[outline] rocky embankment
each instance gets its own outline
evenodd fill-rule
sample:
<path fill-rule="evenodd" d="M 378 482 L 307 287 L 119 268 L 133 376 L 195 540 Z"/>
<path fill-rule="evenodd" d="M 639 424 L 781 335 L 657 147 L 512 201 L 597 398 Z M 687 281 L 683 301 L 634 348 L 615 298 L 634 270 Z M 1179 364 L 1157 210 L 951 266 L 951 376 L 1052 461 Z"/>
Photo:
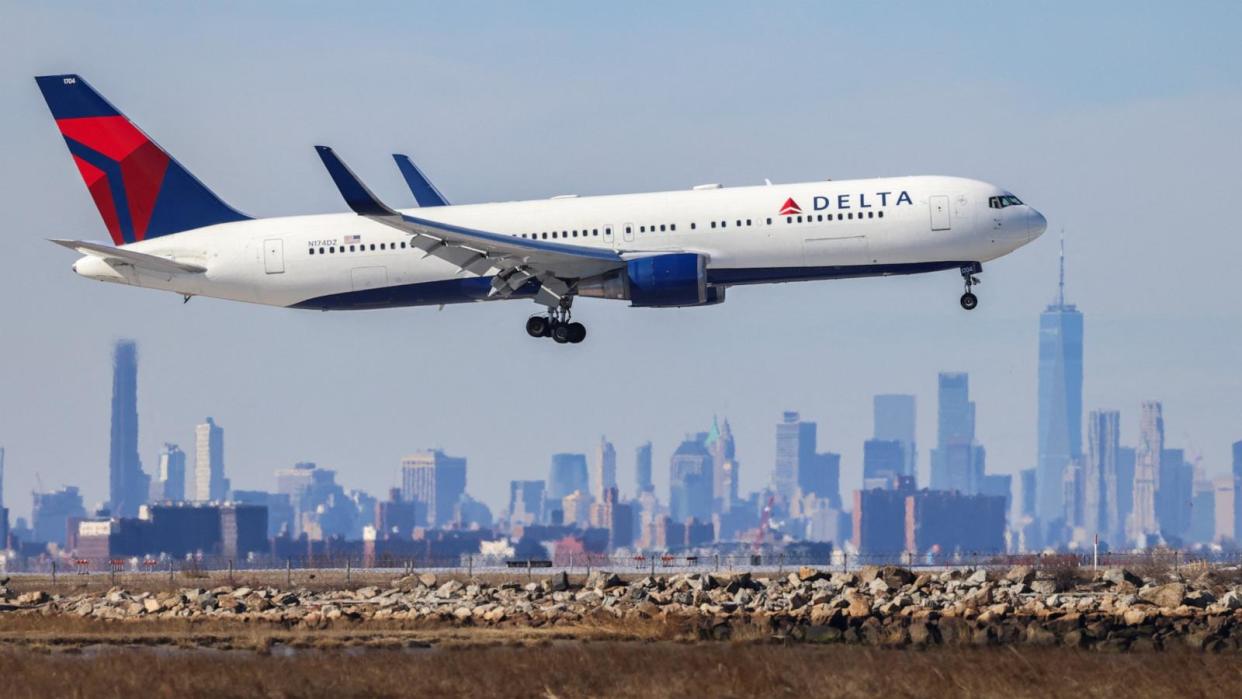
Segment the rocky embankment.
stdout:
<path fill-rule="evenodd" d="M 1025 567 L 920 573 L 897 567 L 881 567 L 846 573 L 804 568 L 784 576 L 706 573 L 626 578 L 598 571 L 580 584 L 560 575 L 538 581 L 491 584 L 479 581 L 441 580 L 430 574 L 405 576 L 384 587 L 323 591 L 228 586 L 159 592 L 131 592 L 121 588 L 68 594 L 33 591 L 19 594 L 0 587 L 0 615 L 67 615 L 132 624 L 154 619 L 225 620 L 311 629 L 379 622 L 409 628 L 432 625 L 553 627 L 592 624 L 624 631 L 628 621 L 645 630 L 660 624 L 700 638 L 721 640 L 737 637 L 900 646 L 1031 644 L 1122 650 L 1185 647 L 1216 651 L 1242 649 L 1242 577 L 1236 572 L 1204 572 L 1192 580 L 1177 576 L 1146 580 L 1122 568 L 1090 573 L 1038 571 Z"/>

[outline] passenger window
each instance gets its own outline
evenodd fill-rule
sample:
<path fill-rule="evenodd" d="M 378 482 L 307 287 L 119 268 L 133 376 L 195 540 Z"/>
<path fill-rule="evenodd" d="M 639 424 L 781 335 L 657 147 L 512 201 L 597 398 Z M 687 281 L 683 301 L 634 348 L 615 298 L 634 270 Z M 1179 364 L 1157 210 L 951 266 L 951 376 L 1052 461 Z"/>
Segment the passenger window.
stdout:
<path fill-rule="evenodd" d="M 661 224 L 660 227 L 660 231 L 662 232 L 666 231 L 666 227 L 665 224 Z"/>
<path fill-rule="evenodd" d="M 318 251 L 320 255 L 324 254 L 324 247 L 323 249 L 322 247 L 318 249 Z"/>
<path fill-rule="evenodd" d="M 741 227 L 742 223 L 740 219 L 735 222 L 737 227 Z"/>
<path fill-rule="evenodd" d="M 670 224 L 670 231 L 676 231 L 676 224 Z"/>
<path fill-rule="evenodd" d="M 803 217 L 800 215 L 796 217 L 798 223 L 802 223 Z"/>
<path fill-rule="evenodd" d="M 695 222 L 691 222 L 690 227 L 691 230 L 696 230 L 696 224 Z"/>
<path fill-rule="evenodd" d="M 722 228 L 727 227 L 727 221 L 721 221 L 721 224 L 720 224 Z"/>
<path fill-rule="evenodd" d="M 748 226 L 752 226 L 752 220 L 750 219 L 746 219 L 746 225 Z"/>
<path fill-rule="evenodd" d="M 715 221 L 712 221 L 711 224 L 710 224 L 713 229 L 717 227 L 717 225 Z"/>
<path fill-rule="evenodd" d="M 314 247 L 309 249 L 309 254 L 312 255 L 316 254 L 315 253 Z"/>
<path fill-rule="evenodd" d="M 767 225 L 771 225 L 772 221 L 772 220 L 770 217 L 766 219 L 766 221 Z"/>
<path fill-rule="evenodd" d="M 632 227 L 630 226 L 626 226 L 625 231 L 627 233 L 632 233 Z"/>
<path fill-rule="evenodd" d="M 869 219 L 874 218 L 874 212 L 869 211 L 868 213 L 867 211 L 868 217 Z"/>

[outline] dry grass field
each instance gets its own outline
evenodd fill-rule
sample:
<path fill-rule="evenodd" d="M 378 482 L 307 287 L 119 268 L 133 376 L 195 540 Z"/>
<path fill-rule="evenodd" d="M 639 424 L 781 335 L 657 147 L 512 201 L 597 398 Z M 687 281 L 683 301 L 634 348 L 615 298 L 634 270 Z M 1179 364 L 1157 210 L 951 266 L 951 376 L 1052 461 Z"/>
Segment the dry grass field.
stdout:
<path fill-rule="evenodd" d="M 397 697 L 401 696 L 596 697 L 740 697 L 819 696 L 1066 698 L 1125 697 L 1129 699 L 1242 696 L 1242 665 L 1234 656 L 1177 652 L 1115 655 L 1053 649 L 940 649 L 933 651 L 900 651 L 841 646 L 823 647 L 736 643 L 617 642 L 547 641 L 530 644 L 480 644 L 398 650 L 300 651 L 291 655 L 212 650 L 82 649 L 69 654 L 0 649 L 0 684 L 7 699 L 126 696 L 175 697 Z"/>

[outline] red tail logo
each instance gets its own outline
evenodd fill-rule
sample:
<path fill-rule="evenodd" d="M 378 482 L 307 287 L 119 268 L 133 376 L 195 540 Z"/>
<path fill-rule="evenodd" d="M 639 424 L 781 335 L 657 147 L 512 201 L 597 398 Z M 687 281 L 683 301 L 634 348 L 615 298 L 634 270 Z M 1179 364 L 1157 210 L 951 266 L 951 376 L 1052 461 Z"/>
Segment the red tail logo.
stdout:
<path fill-rule="evenodd" d="M 791 197 L 786 200 L 780 210 L 780 215 L 785 215 L 802 214 L 801 209 L 794 199 Z"/>

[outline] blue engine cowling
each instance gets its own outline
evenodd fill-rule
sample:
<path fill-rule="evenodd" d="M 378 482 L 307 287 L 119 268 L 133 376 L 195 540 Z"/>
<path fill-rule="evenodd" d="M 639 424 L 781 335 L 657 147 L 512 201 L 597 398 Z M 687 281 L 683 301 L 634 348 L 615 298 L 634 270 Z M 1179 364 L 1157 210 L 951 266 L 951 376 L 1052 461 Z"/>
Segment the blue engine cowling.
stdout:
<path fill-rule="evenodd" d="M 625 269 L 578 283 L 577 292 L 584 296 L 630 300 L 634 307 L 678 307 L 708 305 L 724 302 L 725 288 L 708 286 L 706 274 L 706 257 L 695 253 L 671 253 L 651 256 L 629 261 Z"/>

